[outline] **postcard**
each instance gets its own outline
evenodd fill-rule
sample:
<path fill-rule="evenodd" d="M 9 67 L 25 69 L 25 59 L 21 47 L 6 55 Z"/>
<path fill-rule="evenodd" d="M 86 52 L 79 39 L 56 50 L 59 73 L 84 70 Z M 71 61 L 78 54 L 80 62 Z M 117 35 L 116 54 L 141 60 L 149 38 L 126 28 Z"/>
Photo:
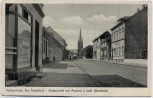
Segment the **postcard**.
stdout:
<path fill-rule="evenodd" d="M 151 1 L 130 1 L 126 0 L 122 1 L 110 0 L 111 1 L 97 0 L 55 0 L 57 1 L 49 0 L 36 0 L 32 1 L 22 0 L 2 0 L 1 12 L 1 20 L 2 30 L 1 39 L 2 43 L 1 47 L 2 69 L 1 73 L 2 83 L 2 95 L 7 96 L 74 96 L 151 96 L 151 59 L 152 61 L 151 52 L 151 19 L 152 21 L 151 12 Z"/>

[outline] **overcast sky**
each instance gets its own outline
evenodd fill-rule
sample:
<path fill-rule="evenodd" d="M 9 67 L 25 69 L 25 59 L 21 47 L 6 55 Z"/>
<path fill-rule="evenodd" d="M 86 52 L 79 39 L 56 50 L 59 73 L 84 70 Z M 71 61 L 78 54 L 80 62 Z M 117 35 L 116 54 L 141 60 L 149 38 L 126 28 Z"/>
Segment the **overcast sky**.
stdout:
<path fill-rule="evenodd" d="M 135 5 L 133 4 L 129 5 L 121 4 L 123 5 L 112 4 L 114 5 L 106 4 L 44 4 L 44 8 L 43 8 L 45 15 L 43 22 L 43 25 L 46 27 L 50 26 L 66 40 L 67 44 L 68 44 L 67 49 L 77 49 L 77 44 L 80 31 L 80 27 L 82 31 L 83 43 L 85 48 L 87 45 L 91 45 L 93 44 L 92 41 L 101 34 L 107 30 L 111 29 L 116 23 L 118 19 L 124 16 L 130 16 L 137 12 L 137 8 L 142 9 L 142 5 Z"/>

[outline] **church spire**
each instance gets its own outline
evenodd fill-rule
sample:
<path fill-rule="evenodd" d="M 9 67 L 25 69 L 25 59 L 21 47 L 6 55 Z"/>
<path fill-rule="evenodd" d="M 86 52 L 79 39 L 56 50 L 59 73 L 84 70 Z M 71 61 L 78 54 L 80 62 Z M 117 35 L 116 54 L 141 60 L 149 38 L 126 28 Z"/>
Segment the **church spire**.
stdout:
<path fill-rule="evenodd" d="M 80 28 L 80 33 L 78 41 L 78 58 L 83 58 L 83 39 L 81 34 L 81 30 Z"/>
<path fill-rule="evenodd" d="M 80 27 L 80 32 L 79 41 L 80 41 L 84 40 L 82 38 L 81 32 L 81 28 Z"/>

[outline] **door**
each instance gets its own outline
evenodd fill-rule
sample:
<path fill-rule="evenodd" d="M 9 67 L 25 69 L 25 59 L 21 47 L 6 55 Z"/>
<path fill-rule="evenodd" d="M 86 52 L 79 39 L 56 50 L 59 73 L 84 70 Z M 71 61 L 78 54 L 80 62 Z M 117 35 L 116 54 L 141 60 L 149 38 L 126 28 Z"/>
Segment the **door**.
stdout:
<path fill-rule="evenodd" d="M 35 64 L 36 70 L 39 70 L 39 64 L 38 66 L 39 62 L 38 64 L 39 54 L 39 25 L 38 21 L 35 21 Z"/>

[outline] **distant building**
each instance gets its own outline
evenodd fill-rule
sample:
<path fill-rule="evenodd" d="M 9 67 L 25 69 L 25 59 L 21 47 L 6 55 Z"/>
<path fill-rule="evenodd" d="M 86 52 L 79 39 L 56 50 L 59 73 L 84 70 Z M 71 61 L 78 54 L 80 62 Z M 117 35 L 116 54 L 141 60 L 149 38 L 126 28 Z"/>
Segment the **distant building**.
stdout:
<path fill-rule="evenodd" d="M 111 51 L 111 34 L 107 31 L 105 32 L 99 36 L 95 39 L 93 41 L 93 59 L 106 60 L 110 60 L 111 54 L 110 55 Z"/>
<path fill-rule="evenodd" d="M 77 49 L 68 49 L 69 52 L 68 57 L 69 60 L 77 59 Z"/>
<path fill-rule="evenodd" d="M 53 57 L 55 57 L 55 61 L 58 62 L 59 62 L 65 59 L 66 57 L 66 47 L 67 45 L 64 39 L 56 32 L 50 27 L 47 28 L 47 30 L 44 26 L 43 28 L 43 33 L 42 46 L 43 46 L 42 50 L 43 58 L 42 56 L 43 62 L 43 63 L 50 62 L 52 62 Z"/>
<path fill-rule="evenodd" d="M 130 17 L 124 16 L 126 17 L 121 18 L 118 20 L 118 24 L 111 29 L 112 31 L 112 59 L 118 62 L 123 61 L 135 59 L 146 59 L 147 57 L 147 31 L 148 33 L 147 26 L 147 6 L 144 5 L 143 9 L 140 10 L 132 16 Z"/>
<path fill-rule="evenodd" d="M 39 72 L 41 71 L 42 65 L 42 40 L 41 42 L 42 36 L 42 20 L 44 16 L 43 9 L 43 4 L 6 4 L 5 23 L 6 23 L 5 27 L 6 32 L 5 33 L 5 64 L 6 80 L 18 80 L 18 84 L 21 84 L 21 80 L 23 80 L 22 82 L 23 84 L 25 80 L 24 79 L 31 75 L 33 73 L 35 74 L 36 71 Z M 7 86 L 7 81 L 6 84 Z"/>
<path fill-rule="evenodd" d="M 83 39 L 81 34 L 81 30 L 80 28 L 80 33 L 78 43 L 78 57 L 79 59 L 83 58 Z"/>

